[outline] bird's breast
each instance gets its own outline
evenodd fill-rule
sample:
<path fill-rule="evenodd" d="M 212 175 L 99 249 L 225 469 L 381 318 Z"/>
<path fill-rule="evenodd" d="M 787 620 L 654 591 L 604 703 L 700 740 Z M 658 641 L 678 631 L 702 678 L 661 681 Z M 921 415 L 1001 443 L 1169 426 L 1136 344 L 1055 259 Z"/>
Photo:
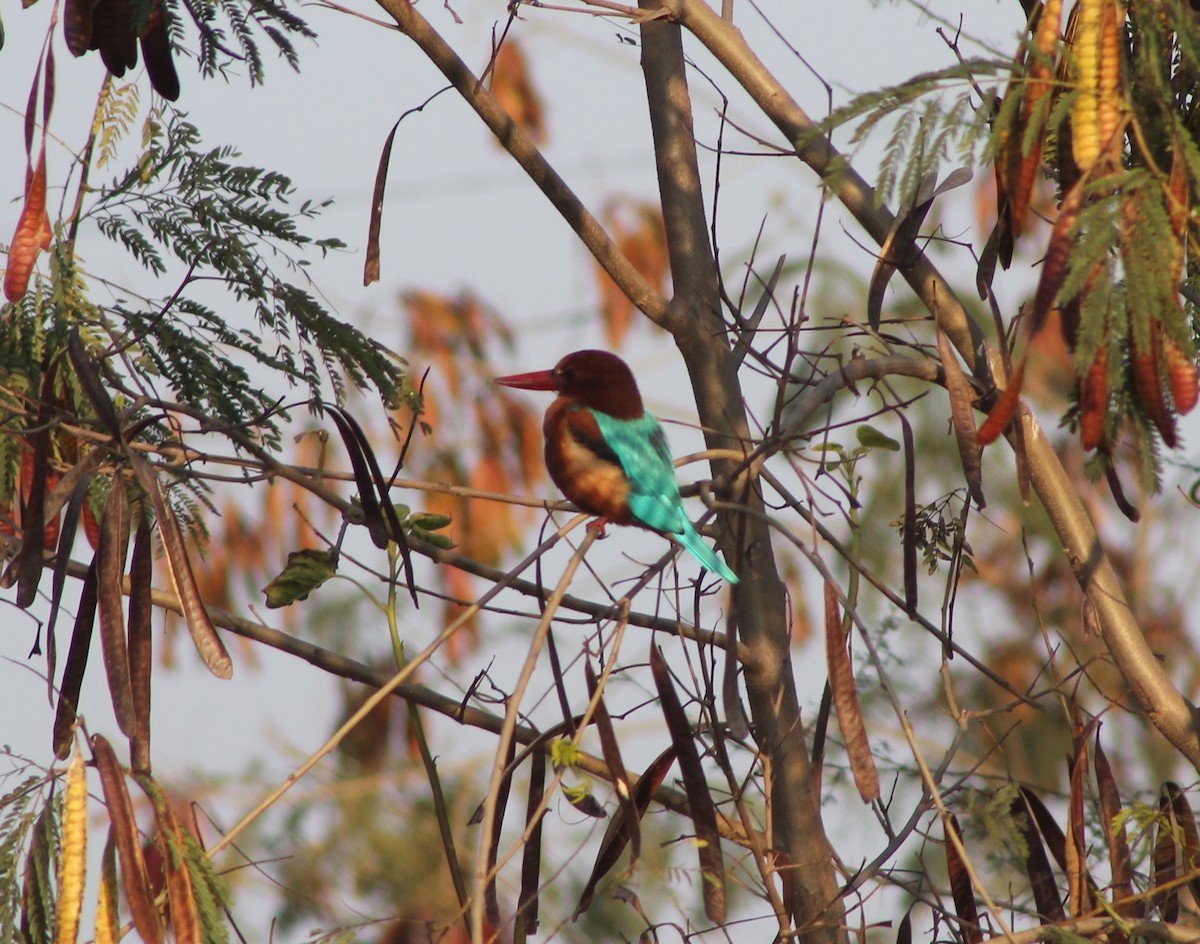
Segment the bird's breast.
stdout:
<path fill-rule="evenodd" d="M 550 476 L 566 497 L 586 513 L 604 517 L 617 524 L 631 524 L 634 519 L 629 504 L 630 484 L 622 467 L 605 444 L 601 433 L 589 411 L 566 405 L 555 404 L 545 416 L 545 459 Z"/>

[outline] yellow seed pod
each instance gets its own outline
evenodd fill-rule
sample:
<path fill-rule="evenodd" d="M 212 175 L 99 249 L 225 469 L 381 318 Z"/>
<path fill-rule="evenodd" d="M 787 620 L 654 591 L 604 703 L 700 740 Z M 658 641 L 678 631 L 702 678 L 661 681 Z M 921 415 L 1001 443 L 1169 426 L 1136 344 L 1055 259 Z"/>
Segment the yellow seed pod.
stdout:
<path fill-rule="evenodd" d="M 117 905 L 116 900 L 107 884 L 102 883 L 98 895 L 94 939 L 94 944 L 116 944 L 117 938 Z"/>
<path fill-rule="evenodd" d="M 1100 31 L 1098 51 L 1098 139 L 1100 147 L 1116 155 L 1120 155 L 1120 141 L 1116 139 L 1121 117 L 1121 72 L 1122 60 L 1121 39 L 1124 10 L 1120 0 L 1104 0 L 1100 20 Z"/>
<path fill-rule="evenodd" d="M 1077 92 L 1071 115 L 1071 132 L 1073 156 L 1078 169 L 1085 171 L 1092 167 L 1100 156 L 1101 144 L 1099 118 L 1099 94 L 1100 36 L 1105 0 L 1078 0 L 1076 28 L 1071 50 Z"/>
<path fill-rule="evenodd" d="M 95 919 L 94 944 L 116 944 L 119 938 L 118 891 L 118 883 L 116 869 L 116 851 L 111 828 L 102 859 L 101 877 Z"/>
<path fill-rule="evenodd" d="M 66 775 L 66 786 L 58 870 L 58 921 L 56 944 L 76 944 L 85 881 L 87 826 L 87 777 L 81 751 L 77 745 Z"/>

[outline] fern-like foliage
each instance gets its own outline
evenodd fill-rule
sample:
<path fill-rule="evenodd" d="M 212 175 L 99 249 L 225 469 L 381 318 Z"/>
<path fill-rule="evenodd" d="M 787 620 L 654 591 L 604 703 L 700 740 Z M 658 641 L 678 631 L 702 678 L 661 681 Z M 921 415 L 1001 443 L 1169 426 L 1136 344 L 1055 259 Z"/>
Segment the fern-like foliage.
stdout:
<path fill-rule="evenodd" d="M 207 77 L 217 75 L 227 76 L 234 63 L 244 63 L 252 86 L 261 83 L 266 75 L 261 41 L 264 37 L 294 70 L 299 68 L 299 57 L 292 40 L 296 37 L 315 40 L 316 35 L 300 17 L 275 0 L 178 0 L 199 32 L 199 46 L 198 61 L 202 74 Z M 172 38 L 178 46 L 180 37 L 175 34 Z"/>
<path fill-rule="evenodd" d="M 0 940 L 13 941 L 20 939 L 22 874 L 24 863 L 22 851 L 37 817 L 35 802 L 39 797 L 44 780 L 40 777 L 34 776 L 25 779 L 0 798 Z"/>
<path fill-rule="evenodd" d="M 877 180 L 877 198 L 884 203 L 898 200 L 915 192 L 916 185 L 938 166 L 939 161 L 952 155 L 972 163 L 981 144 L 986 141 L 991 109 L 982 105 L 972 91 L 978 82 L 1009 74 L 1011 63 L 995 59 L 975 58 L 915 76 L 902 83 L 860 94 L 828 115 L 816 128 L 813 135 L 828 135 L 844 127 L 852 128 L 850 143 L 856 145 L 891 122 L 887 144 Z"/>
<path fill-rule="evenodd" d="M 261 376 L 251 377 L 253 364 L 306 389 L 305 398 L 319 399 L 330 386 L 339 400 L 349 387 L 374 387 L 386 402 L 395 403 L 405 392 L 401 365 L 380 346 L 353 327 L 334 317 L 307 285 L 299 252 L 316 249 L 323 254 L 344 244 L 335 239 L 314 239 L 301 230 L 326 204 L 289 205 L 294 187 L 284 174 L 241 164 L 233 147 L 202 148 L 198 130 L 177 112 L 168 112 L 150 126 L 146 150 L 138 165 L 103 189 L 87 214 L 104 234 L 153 274 L 165 274 L 173 260 L 186 267 L 192 278 L 171 300 L 156 300 L 146 305 L 120 304 L 105 314 L 113 335 L 133 343 L 132 351 L 182 402 L 211 414 L 215 421 L 239 427 L 261 418 L 269 435 L 273 402 L 264 392 Z M 210 291 L 200 298 L 191 290 L 215 276 L 254 319 L 258 330 L 238 329 L 212 307 Z"/>

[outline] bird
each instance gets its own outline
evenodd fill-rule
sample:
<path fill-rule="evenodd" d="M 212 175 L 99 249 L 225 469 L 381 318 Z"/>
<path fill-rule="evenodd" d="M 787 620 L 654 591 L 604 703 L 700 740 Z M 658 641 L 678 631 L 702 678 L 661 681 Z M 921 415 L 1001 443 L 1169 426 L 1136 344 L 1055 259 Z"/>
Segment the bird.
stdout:
<path fill-rule="evenodd" d="M 512 388 L 555 392 L 559 395 L 548 408 L 543 421 L 545 463 L 551 478 L 564 495 L 581 510 L 613 524 L 638 526 L 673 538 L 706 568 L 735 585 L 739 578 L 700 536 L 684 511 L 666 434 L 657 419 L 645 409 L 633 372 L 621 358 L 604 350 L 581 350 L 564 356 L 553 369 L 499 377 L 494 382 Z"/>

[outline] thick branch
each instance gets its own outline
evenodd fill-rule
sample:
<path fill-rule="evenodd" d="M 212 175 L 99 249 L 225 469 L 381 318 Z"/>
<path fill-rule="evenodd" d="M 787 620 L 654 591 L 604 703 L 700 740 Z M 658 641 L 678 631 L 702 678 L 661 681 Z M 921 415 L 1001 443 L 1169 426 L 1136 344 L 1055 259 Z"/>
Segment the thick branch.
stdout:
<path fill-rule="evenodd" d="M 765 757 L 773 843 L 784 878 L 786 904 L 802 940 L 816 944 L 837 944 L 845 939 L 845 914 L 807 749 L 790 659 L 787 602 L 764 516 L 724 509 L 717 515 L 722 546 L 750 551 L 735 553 L 733 562 L 742 582 L 734 593 L 734 619 L 744 648 L 750 649 L 744 676 L 756 737 Z M 750 436 L 737 371 L 720 314 L 720 284 L 704 207 L 680 29 L 674 22 L 652 18 L 641 25 L 642 59 L 674 290 L 672 332 L 688 367 L 709 449 L 720 451 L 735 449 Z M 740 499 L 753 511 L 762 511 L 758 494 L 743 481 L 734 486 Z M 715 478 L 734 473 L 733 462 L 727 459 L 713 461 Z M 640 0 L 643 11 L 660 10 L 659 0 Z"/>

